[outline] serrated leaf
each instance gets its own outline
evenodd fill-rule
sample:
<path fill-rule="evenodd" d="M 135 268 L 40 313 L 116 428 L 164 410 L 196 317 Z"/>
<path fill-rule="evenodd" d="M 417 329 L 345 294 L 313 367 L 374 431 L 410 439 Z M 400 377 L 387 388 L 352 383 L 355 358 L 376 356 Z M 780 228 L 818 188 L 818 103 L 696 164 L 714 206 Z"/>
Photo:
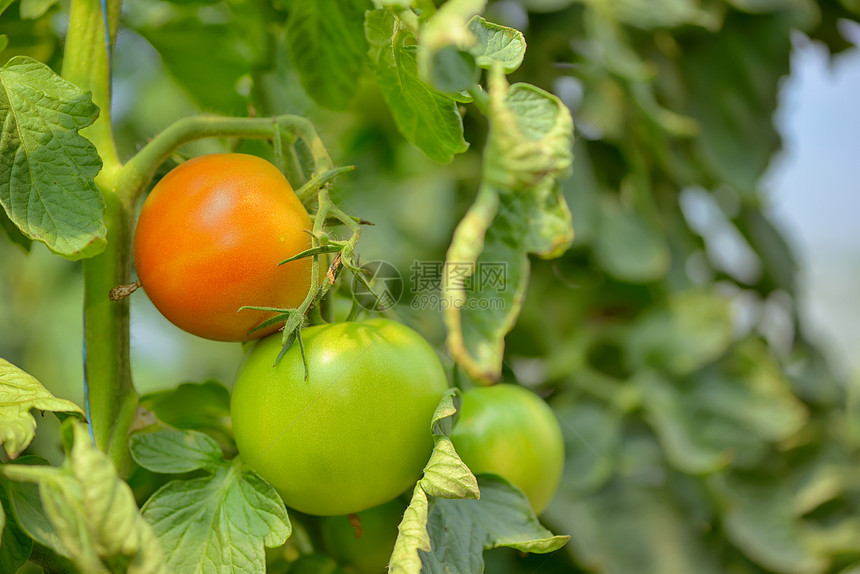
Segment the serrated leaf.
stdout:
<path fill-rule="evenodd" d="M 63 427 L 71 427 L 75 442 L 62 468 L 14 465 L 4 467 L 4 474 L 11 479 L 38 483 L 42 504 L 60 543 L 62 554 L 70 556 L 80 570 L 86 572 L 112 572 L 115 564 L 123 564 L 124 570 L 131 574 L 166 573 L 164 556 L 151 528 L 140 515 L 130 487 L 118 477 L 110 459 L 92 445 L 85 426 L 71 419 Z"/>
<path fill-rule="evenodd" d="M 9 457 L 14 459 L 28 446 L 35 436 L 36 422 L 29 410 L 36 409 L 43 411 L 64 412 L 73 413 L 83 418 L 84 414 L 80 407 L 68 400 L 56 398 L 35 378 L 5 360 L 0 359 L 0 441 Z"/>
<path fill-rule="evenodd" d="M 396 18 L 387 11 L 376 10 L 366 13 L 365 32 L 370 45 L 370 57 L 377 75 L 378 83 L 400 133 L 410 142 L 430 158 L 441 163 L 450 162 L 455 154 L 462 153 L 469 147 L 463 136 L 462 118 L 456 101 L 426 84 L 418 75 L 416 55 L 418 47 L 404 45 L 403 33 L 398 30 Z"/>
<path fill-rule="evenodd" d="M 491 75 L 493 79 L 490 97 L 490 135 L 484 157 L 483 181 L 475 202 L 458 225 L 446 257 L 442 294 L 446 304 L 443 315 L 448 331 L 448 347 L 452 355 L 471 377 L 484 381 L 500 377 L 505 335 L 513 326 L 521 308 L 530 269 L 528 253 L 545 257 L 557 257 L 568 247 L 573 237 L 570 214 L 561 192 L 557 179 L 568 172 L 572 161 L 572 119 L 568 110 L 556 97 L 533 86 L 520 84 L 508 87 L 501 69 L 496 68 Z"/>
<path fill-rule="evenodd" d="M 190 480 L 170 482 L 154 493 L 142 508 L 143 515 L 151 524 L 165 551 L 170 572 L 265 572 L 264 546 L 275 547 L 284 543 L 291 533 L 291 527 L 284 504 L 275 490 L 252 470 L 238 461 L 219 467 L 213 475 Z"/>
<path fill-rule="evenodd" d="M 364 68 L 368 46 L 363 26 L 365 12 L 373 8 L 371 0 L 323 0 L 308 2 L 299 0 L 291 3 L 290 16 L 287 27 L 287 41 L 292 58 L 306 91 L 319 105 L 338 110 L 346 108 L 355 92 L 355 86 L 359 83 Z"/>
<path fill-rule="evenodd" d="M 419 550 L 427 552 L 431 551 L 431 544 L 427 529 L 428 511 L 428 501 L 427 496 L 420 485 L 416 485 L 410 502 L 398 527 L 398 534 L 389 564 L 389 574 L 420 574 L 422 561 L 419 555 Z"/>
<path fill-rule="evenodd" d="M 10 59 L 0 71 L 0 126 L 0 202 L 9 218 L 28 238 L 45 243 L 50 250 L 71 259 L 91 257 L 103 250 L 106 243 L 106 230 L 103 219 L 105 203 L 93 180 L 101 168 L 101 160 L 94 146 L 77 132 L 93 123 L 98 115 L 98 109 L 92 102 L 90 95 L 56 75 L 49 67 L 28 57 L 18 56 Z"/>
<path fill-rule="evenodd" d="M 477 40 L 469 49 L 479 67 L 488 69 L 497 63 L 502 65 L 504 72 L 509 74 L 518 69 L 522 62 L 526 51 L 526 43 L 523 34 L 516 29 L 492 23 L 479 16 L 474 16 L 468 23 L 468 28 Z"/>
<path fill-rule="evenodd" d="M 523 493 L 502 478 L 492 475 L 480 475 L 478 479 L 481 495 L 480 500 L 435 500 L 429 516 L 428 529 L 432 548 L 431 552 L 421 552 L 422 573 L 460 573 L 469 574 L 483 571 L 483 550 L 501 547 L 510 547 L 524 552 L 545 553 L 557 550 L 567 542 L 569 536 L 556 536 L 541 526 Z"/>
<path fill-rule="evenodd" d="M 423 476 L 418 483 L 428 495 L 444 498 L 461 498 L 478 499 L 480 495 L 476 478 L 457 454 L 454 446 L 449 438 L 443 436 L 437 438 L 430 460 L 425 467 Z"/>
<path fill-rule="evenodd" d="M 200 432 L 172 430 L 160 430 L 152 432 L 139 432 L 131 435 L 129 447 L 134 460 L 143 467 L 156 473 L 178 474 L 203 468 L 212 471 L 224 463 L 223 455 L 217 443 L 210 437 Z"/>

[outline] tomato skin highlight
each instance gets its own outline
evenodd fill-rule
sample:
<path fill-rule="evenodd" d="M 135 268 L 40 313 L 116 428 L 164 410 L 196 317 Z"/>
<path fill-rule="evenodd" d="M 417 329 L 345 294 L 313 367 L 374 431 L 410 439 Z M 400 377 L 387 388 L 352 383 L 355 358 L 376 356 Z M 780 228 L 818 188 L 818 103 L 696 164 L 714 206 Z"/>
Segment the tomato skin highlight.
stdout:
<path fill-rule="evenodd" d="M 564 443 L 559 423 L 549 406 L 533 392 L 519 385 L 500 384 L 487 387 L 474 387 L 464 393 L 458 419 L 452 430 L 451 439 L 460 457 L 474 473 L 491 473 L 498 474 L 523 490 L 537 515 L 546 508 L 559 485 L 564 465 Z"/>
<path fill-rule="evenodd" d="M 261 337 L 278 329 L 277 325 L 252 333 L 248 332 L 275 314 L 268 312 L 238 309 L 245 305 L 293 309 L 302 302 L 310 287 L 311 258 L 307 258 L 279 266 L 279 262 L 311 247 L 311 237 L 304 231 L 312 228 L 310 217 L 281 172 L 265 159 L 245 154 L 227 153 L 201 156 L 185 162 L 171 171 L 158 182 L 143 204 L 134 235 L 134 262 L 141 284 L 155 307 L 169 320 L 183 330 L 205 338 L 222 341 L 242 341 Z"/>
<path fill-rule="evenodd" d="M 273 368 L 281 347 L 281 335 L 273 335 L 259 341 L 246 356 L 236 376 L 231 401 L 234 434 L 241 458 L 279 491 L 288 507 L 313 515 L 343 515 L 358 512 L 389 501 L 415 484 L 432 452 L 431 418 L 448 384 L 445 372 L 434 350 L 417 332 L 388 319 L 374 319 L 359 323 L 350 322 L 321 325 L 303 329 L 302 335 L 310 373 L 306 382 L 299 346 L 295 342 Z"/>

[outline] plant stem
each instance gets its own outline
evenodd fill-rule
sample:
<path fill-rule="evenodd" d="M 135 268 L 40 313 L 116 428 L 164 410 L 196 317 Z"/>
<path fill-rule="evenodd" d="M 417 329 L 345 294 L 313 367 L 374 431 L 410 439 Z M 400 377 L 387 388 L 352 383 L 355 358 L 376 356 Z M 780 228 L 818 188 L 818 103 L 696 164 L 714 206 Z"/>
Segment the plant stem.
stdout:
<path fill-rule="evenodd" d="M 93 102 L 99 107 L 99 116 L 92 126 L 81 132 L 96 146 L 104 164 L 103 174 L 110 173 L 120 166 L 111 125 L 111 88 L 110 63 L 108 59 L 108 49 L 105 43 L 105 26 L 99 0 L 72 0 L 62 68 L 62 77 L 84 90 L 91 90 Z M 121 0 L 107 0 L 108 24 L 111 44 L 115 38 L 120 10 Z"/>
<path fill-rule="evenodd" d="M 82 133 L 94 143 L 103 161 L 103 168 L 95 180 L 106 202 L 105 221 L 108 243 L 104 252 L 83 262 L 84 287 L 85 379 L 89 387 L 88 397 L 91 429 L 97 447 L 109 454 L 121 475 L 127 474 L 131 465 L 127 444 L 127 433 L 136 412 L 137 398 L 131 379 L 129 340 L 129 301 L 112 302 L 109 298 L 110 288 L 129 282 L 131 259 L 131 205 L 116 194 L 121 163 L 118 158 L 111 125 L 111 99 L 109 45 L 105 38 L 105 24 L 99 0 L 72 0 L 62 73 L 65 78 L 82 89 L 91 91 L 94 103 L 100 108 L 99 119 Z M 109 42 L 115 37 L 121 0 L 107 0 Z"/>
<path fill-rule="evenodd" d="M 131 207 L 114 193 L 108 191 L 103 194 L 107 205 L 105 220 L 108 231 L 108 243 L 104 252 L 84 262 L 85 339 L 87 352 L 86 363 L 92 429 L 97 447 L 109 454 L 122 477 L 131 468 L 127 445 L 127 433 L 136 412 L 137 396 L 132 383 L 129 341 L 129 298 L 112 302 L 108 296 L 112 288 L 129 282 L 131 261 Z"/>
<path fill-rule="evenodd" d="M 213 137 L 235 137 L 269 139 L 274 138 L 277 129 L 295 133 L 306 142 L 317 162 L 316 168 L 319 173 L 331 168 L 332 164 L 327 152 L 309 120 L 296 116 L 285 115 L 273 118 L 229 118 L 214 116 L 198 116 L 181 119 L 162 131 L 125 164 L 118 177 L 122 184 L 121 195 L 128 198 L 132 206 L 143 192 L 159 166 L 182 145 L 196 140 Z"/>
<path fill-rule="evenodd" d="M 487 115 L 489 107 L 489 96 L 480 85 L 476 85 L 468 89 L 468 92 L 472 98 L 473 102 L 472 102 L 479 110 L 482 114 Z"/>

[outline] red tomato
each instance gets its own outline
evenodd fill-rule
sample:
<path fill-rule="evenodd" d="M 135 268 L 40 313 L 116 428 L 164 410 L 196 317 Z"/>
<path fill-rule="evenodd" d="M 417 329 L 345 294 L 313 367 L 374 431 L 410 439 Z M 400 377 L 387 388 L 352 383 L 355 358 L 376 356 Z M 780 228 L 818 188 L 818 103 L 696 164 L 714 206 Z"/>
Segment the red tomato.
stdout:
<path fill-rule="evenodd" d="M 274 165 L 256 156 L 232 153 L 207 155 L 187 161 L 170 172 L 156 185 L 142 206 L 134 237 L 134 258 L 138 276 L 144 289 L 155 306 L 168 320 L 186 331 L 205 338 L 223 341 L 241 341 L 261 337 L 277 329 L 277 325 L 249 334 L 250 330 L 274 314 L 267 312 L 239 309 L 244 305 L 294 308 L 300 304 L 309 290 L 311 259 L 307 258 L 278 267 L 279 262 L 311 247 L 311 237 L 304 231 L 312 228 L 310 217 L 284 176 Z"/>

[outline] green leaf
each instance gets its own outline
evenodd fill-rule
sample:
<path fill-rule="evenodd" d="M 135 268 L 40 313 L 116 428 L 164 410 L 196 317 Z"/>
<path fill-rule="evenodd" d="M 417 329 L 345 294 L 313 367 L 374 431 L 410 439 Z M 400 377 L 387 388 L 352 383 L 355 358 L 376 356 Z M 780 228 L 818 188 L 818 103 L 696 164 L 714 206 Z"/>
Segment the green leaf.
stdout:
<path fill-rule="evenodd" d="M 461 393 L 455 386 L 447 390 L 443 395 L 437 407 L 431 420 L 431 432 L 436 435 L 450 436 L 451 428 L 453 424 L 453 417 L 456 413 L 459 400 L 455 401 L 455 399 L 459 399 Z"/>
<path fill-rule="evenodd" d="M 567 249 L 573 237 L 570 213 L 564 200 L 557 179 L 569 171 L 572 160 L 572 121 L 568 109 L 553 95 L 525 83 L 507 87 L 502 70 L 496 67 L 491 75 L 493 79 L 490 97 L 490 135 L 484 157 L 483 181 L 476 200 L 458 225 L 446 257 L 442 293 L 445 306 L 443 315 L 448 331 L 448 347 L 456 361 L 475 379 L 486 380 L 500 377 L 505 336 L 512 327 L 519 313 L 527 284 L 529 269 L 528 253 L 555 258 Z"/>
<path fill-rule="evenodd" d="M 654 306 L 629 327 L 626 349 L 631 365 L 638 367 L 647 365 L 658 368 L 675 375 L 686 375 L 715 360 L 727 350 L 732 341 L 733 325 L 729 299 L 710 290 L 688 290 L 672 294 L 666 306 Z"/>
<path fill-rule="evenodd" d="M 29 252 L 32 244 L 32 240 L 22 233 L 20 229 L 6 216 L 5 212 L 0 213 L 0 227 L 2 227 L 10 241 L 21 246 L 25 251 Z M 2 38 L 0 38 L 0 44 L 2 44 Z"/>
<path fill-rule="evenodd" d="M 4 360 L 0 358 L 0 440 L 9 458 L 15 458 L 28 446 L 35 436 L 36 422 L 29 410 L 33 409 L 48 411 L 73 413 L 83 418 L 83 411 L 71 401 L 54 397 L 38 380 Z"/>
<path fill-rule="evenodd" d="M 627 81 L 636 82 L 648 80 L 653 73 L 648 67 L 641 56 L 635 51 L 622 24 L 607 10 L 601 10 L 597 6 L 584 10 L 582 21 L 586 34 L 592 45 L 587 48 L 587 56 L 600 68 Z"/>
<path fill-rule="evenodd" d="M 418 551 L 430 552 L 431 544 L 427 529 L 428 513 L 428 500 L 426 494 L 420 485 L 416 485 L 410 503 L 398 528 L 398 534 L 389 564 L 389 574 L 419 574 L 422 570 L 422 561 Z"/>
<path fill-rule="evenodd" d="M 425 22 L 419 34 L 418 69 L 421 78 L 443 92 L 453 93 L 465 90 L 475 85 L 480 77 L 475 57 L 470 53 L 478 38 L 470 31 L 468 24 L 470 18 L 482 12 L 486 4 L 486 0 L 450 0 L 441 6 L 431 18 Z"/>
<path fill-rule="evenodd" d="M 480 495 L 477 479 L 459 457 L 449 437 L 452 418 L 456 411 L 455 399 L 460 393 L 458 389 L 452 387 L 442 396 L 431 420 L 431 428 L 434 434 L 435 445 L 430 459 L 425 467 L 423 476 L 414 489 L 413 496 L 401 522 L 390 564 L 390 572 L 417 574 L 421 571 L 421 560 L 418 554 L 418 550 L 430 551 L 430 543 L 427 532 L 428 508 L 427 495 L 452 499 L 466 498 L 478 499 Z"/>
<path fill-rule="evenodd" d="M 2 477 L 1 483 L 9 504 L 7 511 L 11 508 L 11 513 L 25 533 L 36 542 L 51 549 L 59 554 L 65 553 L 61 542 L 43 507 L 39 492 L 39 486 L 34 483 L 15 482 Z M 35 456 L 26 456 L 16 459 L 13 464 L 32 465 L 47 465 L 47 461 Z"/>
<path fill-rule="evenodd" d="M 615 478 L 603 489 L 587 497 L 557 497 L 546 514 L 548 520 L 571 533 L 570 550 L 580 564 L 590 571 L 647 574 L 687 573 L 706 574 L 721 574 L 726 572 L 713 551 L 706 544 L 702 533 L 709 525 L 692 522 L 670 488 L 660 486 L 663 476 L 660 468 L 653 468 L 640 480 L 629 478 Z"/>
<path fill-rule="evenodd" d="M 110 459 L 93 446 L 85 426 L 71 419 L 65 425 L 72 425 L 74 443 L 62 468 L 39 466 L 8 465 L 2 470 L 9 479 L 38 483 L 41 500 L 45 511 L 52 524 L 62 548 L 62 554 L 70 556 L 81 571 L 94 573 L 114 571 L 122 565 L 123 570 L 132 573 L 156 573 L 167 572 L 162 551 L 149 524 L 140 515 L 130 487 L 118 477 Z"/>
<path fill-rule="evenodd" d="M 0 71 L 0 126 L 0 202 L 9 218 L 28 238 L 41 241 L 52 251 L 71 259 L 91 257 L 104 249 L 106 230 L 103 220 L 104 201 L 94 182 L 94 178 L 101 168 L 101 160 L 94 146 L 78 132 L 95 121 L 98 111 L 89 94 L 59 77 L 47 66 L 30 58 L 18 56 L 9 60 Z"/>
<path fill-rule="evenodd" d="M 641 387 L 646 415 L 657 433 L 669 461 L 676 467 L 688 473 L 704 473 L 718 470 L 730 462 L 747 467 L 759 461 L 766 451 L 767 445 L 791 438 L 803 428 L 808 418 L 806 407 L 793 395 L 790 385 L 763 345 L 755 341 L 745 341 L 737 346 L 723 361 L 696 376 L 695 380 L 675 383 L 655 373 L 641 372 L 636 376 L 636 384 Z"/>
<path fill-rule="evenodd" d="M 275 490 L 252 470 L 237 460 L 221 466 L 210 476 L 190 480 L 170 482 L 154 493 L 142 508 L 143 515 L 151 524 L 165 551 L 169 569 L 174 572 L 204 572 L 217 571 L 240 572 L 265 572 L 264 546 L 275 547 L 284 543 L 291 533 L 291 527 L 284 504 Z"/>
<path fill-rule="evenodd" d="M 13 0 L 0 0 L 0 15 L 2 15 L 5 10 L 15 1 Z"/>
<path fill-rule="evenodd" d="M 474 475 L 457 454 L 454 446 L 448 437 L 436 437 L 435 445 L 430 460 L 424 470 L 424 474 L 419 484 L 427 494 L 437 497 L 453 499 L 467 498 L 476 500 L 480 495 L 477 482 Z"/>
<path fill-rule="evenodd" d="M 735 473 L 714 476 L 708 482 L 722 508 L 722 521 L 729 539 L 750 558 L 770 570 L 792 574 L 820 573 L 825 571 L 829 562 L 826 558 L 815 551 L 802 522 L 794 516 L 792 499 L 788 490 L 775 480 Z"/>
<path fill-rule="evenodd" d="M 657 373 L 641 372 L 635 380 L 642 390 L 643 401 L 650 421 L 660 439 L 667 458 L 678 469 L 691 474 L 700 474 L 714 472 L 728 465 L 732 459 L 732 454 L 721 444 L 712 444 L 696 430 L 701 424 L 702 414 L 682 399 L 670 383 Z"/>
<path fill-rule="evenodd" d="M 704 373 L 703 378 L 707 383 L 695 386 L 696 402 L 708 405 L 713 411 L 730 418 L 736 425 L 749 429 L 751 436 L 758 436 L 765 440 L 776 442 L 788 439 L 803 429 L 809 418 L 808 409 L 794 394 L 790 383 L 770 351 L 761 340 L 749 339 L 739 344 L 714 371 Z"/>
<path fill-rule="evenodd" d="M 614 2 L 607 0 L 599 0 L 596 4 L 602 11 L 610 13 L 621 22 L 646 29 L 676 27 L 689 24 L 697 25 L 714 30 L 719 26 L 720 22 L 716 16 L 701 8 L 698 0 L 629 0 Z"/>
<path fill-rule="evenodd" d="M 614 197 L 605 194 L 602 198 L 598 229 L 592 243 L 595 257 L 602 269 L 619 280 L 634 283 L 644 283 L 654 281 L 664 276 L 670 268 L 671 257 L 668 245 L 663 237 L 634 212 L 622 207 Z"/>
<path fill-rule="evenodd" d="M 11 507 L 8 495 L 4 489 L 0 488 L 0 527 L 2 534 L 0 538 L 0 571 L 9 573 L 16 572 L 29 558 L 33 545 L 33 541 L 20 526 L 11 511 Z"/>
<path fill-rule="evenodd" d="M 238 0 L 230 3 L 231 10 L 218 10 L 218 23 L 203 22 L 194 12 L 177 11 L 175 17 L 167 21 L 155 20 L 137 25 L 136 29 L 159 53 L 165 68 L 203 111 L 235 116 L 245 116 L 248 112 L 248 97 L 237 89 L 242 82 L 250 80 L 249 70 L 258 65 L 266 53 L 266 35 L 259 32 L 266 26 L 258 4 L 247 0 Z"/>
<path fill-rule="evenodd" d="M 377 75 L 377 81 L 400 133 L 411 143 L 433 160 L 442 163 L 450 162 L 455 154 L 462 153 L 469 147 L 463 136 L 462 118 L 456 101 L 427 85 L 418 75 L 416 56 L 418 46 L 404 46 L 403 33 L 398 30 L 396 18 L 390 12 L 376 10 L 366 13 L 365 32 L 370 45 L 370 57 Z"/>
<path fill-rule="evenodd" d="M 622 438 L 622 417 L 619 412 L 593 401 L 584 401 L 580 396 L 552 402 L 552 406 L 561 426 L 565 448 L 564 479 L 559 488 L 573 497 L 589 493 L 603 486 L 611 477 L 616 465 L 616 454 Z M 552 503 L 548 511 L 552 511 Z"/>
<path fill-rule="evenodd" d="M 518 69 L 522 62 L 525 54 L 526 44 L 523 34 L 518 30 L 489 22 L 480 16 L 474 16 L 468 23 L 468 29 L 475 36 L 476 41 L 469 49 L 470 53 L 474 56 L 476 64 L 482 68 L 489 69 L 496 63 L 501 64 L 505 73 L 509 74 Z"/>
<path fill-rule="evenodd" d="M 776 106 L 779 79 L 790 71 L 789 54 L 792 46 L 787 31 L 791 25 L 784 13 L 771 16 L 727 19 L 719 35 L 714 37 L 703 37 L 685 44 L 681 70 L 688 93 L 685 99 L 686 113 L 699 121 L 702 133 L 695 141 L 702 159 L 718 178 L 751 198 L 759 180 L 770 161 L 771 156 L 780 146 L 780 139 L 770 117 Z M 744 65 L 727 65 L 726 62 L 742 62 Z"/>
<path fill-rule="evenodd" d="M 34 19 L 39 18 L 45 14 L 48 10 L 56 4 L 58 0 L 21 0 L 20 5 L 20 13 L 22 19 Z"/>
<path fill-rule="evenodd" d="M 762 14 L 772 12 L 779 12 L 788 17 L 793 26 L 807 32 L 820 22 L 821 12 L 818 3 L 811 0 L 728 0 L 729 4 L 740 10 L 756 14 Z M 843 5 L 849 4 L 852 0 L 843 0 Z M 855 6 L 854 12 L 858 11 Z"/>
<path fill-rule="evenodd" d="M 232 434 L 230 418 L 230 397 L 228 389 L 221 383 L 216 381 L 206 381 L 202 383 L 183 383 L 172 389 L 152 393 L 142 396 L 140 400 L 141 407 L 154 413 L 160 421 L 179 429 L 205 432 L 226 443 L 232 440 Z"/>
<path fill-rule="evenodd" d="M 368 48 L 363 26 L 365 12 L 374 8 L 371 0 L 321 0 L 313 2 L 299 0 L 291 2 L 290 13 L 286 34 L 290 53 L 305 89 L 316 102 L 323 106 L 338 110 L 346 108 L 355 93 L 355 88 L 362 76 Z"/>
<path fill-rule="evenodd" d="M 429 516 L 428 527 L 432 551 L 420 553 L 423 565 L 422 573 L 459 572 L 466 574 L 483 571 L 483 550 L 502 547 L 510 547 L 524 552 L 543 553 L 553 552 L 565 545 L 569 536 L 556 536 L 541 526 L 523 493 L 502 478 L 492 475 L 481 475 L 478 480 L 481 492 L 481 500 L 435 500 Z"/>
<path fill-rule="evenodd" d="M 429 495 L 446 498 L 468 498 L 477 499 L 479 495 L 478 485 L 475 477 L 456 452 L 455 448 L 449 437 L 454 415 L 457 409 L 454 400 L 459 395 L 460 391 L 454 387 L 446 391 L 438 404 L 431 421 L 431 428 L 434 435 L 435 446 L 430 459 L 424 469 L 424 473 L 418 485 Z"/>
<path fill-rule="evenodd" d="M 762 212 L 743 206 L 737 218 L 733 221 L 762 262 L 764 270 L 764 277 L 760 284 L 762 289 L 766 294 L 779 288 L 796 297 L 797 292 L 797 282 L 798 264 L 786 240 Z"/>
<path fill-rule="evenodd" d="M 349 574 L 331 557 L 324 554 L 307 554 L 300 557 L 294 562 L 290 563 L 289 570 L 289 574 Z"/>
<path fill-rule="evenodd" d="M 143 467 L 156 473 L 175 474 L 194 471 L 201 468 L 213 471 L 223 464 L 223 455 L 217 443 L 207 435 L 196 431 L 161 430 L 150 432 L 139 432 L 131 435 L 129 447 L 134 460 Z"/>

